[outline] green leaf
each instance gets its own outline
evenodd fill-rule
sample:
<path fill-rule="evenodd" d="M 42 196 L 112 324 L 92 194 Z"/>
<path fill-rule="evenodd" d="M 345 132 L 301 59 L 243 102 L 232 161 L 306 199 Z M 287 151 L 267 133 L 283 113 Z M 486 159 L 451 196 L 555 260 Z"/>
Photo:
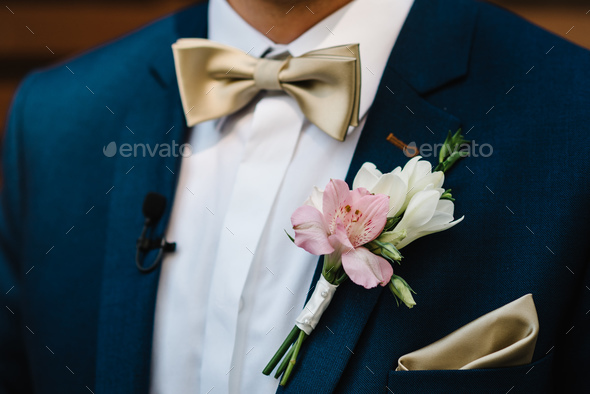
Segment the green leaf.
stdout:
<path fill-rule="evenodd" d="M 446 138 L 440 150 L 439 155 L 439 163 L 440 163 L 444 162 L 450 153 L 449 153 L 451 149 L 451 143 L 452 137 L 450 129 Z"/>
<path fill-rule="evenodd" d="M 288 230 L 284 230 L 284 231 L 289 238 L 293 243 L 295 242 L 294 238 L 286 231 Z"/>
<path fill-rule="evenodd" d="M 388 218 L 387 219 L 383 232 L 386 232 L 391 230 L 401 221 L 402 217 L 401 215 L 399 216 Z"/>
<path fill-rule="evenodd" d="M 439 154 L 439 163 L 435 169 L 435 171 L 441 171 L 446 172 L 461 158 L 468 156 L 468 152 L 463 150 L 463 145 L 471 141 L 465 139 L 461 132 L 460 128 L 453 136 L 450 131 L 449 131 L 444 143 Z"/>
<path fill-rule="evenodd" d="M 443 199 L 452 201 L 453 202 L 456 200 L 452 197 L 451 190 L 452 189 L 446 189 L 442 195 L 441 195 L 440 199 L 443 200 Z"/>

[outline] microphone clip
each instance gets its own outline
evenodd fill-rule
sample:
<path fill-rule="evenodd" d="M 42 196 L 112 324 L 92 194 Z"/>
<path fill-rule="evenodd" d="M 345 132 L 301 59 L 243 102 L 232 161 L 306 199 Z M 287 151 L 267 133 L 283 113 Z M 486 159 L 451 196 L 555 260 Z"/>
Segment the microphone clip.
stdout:
<path fill-rule="evenodd" d="M 149 273 L 156 269 L 162 260 L 164 252 L 174 252 L 176 249 L 176 243 L 168 243 L 164 237 L 158 238 L 153 238 L 152 233 L 158 222 L 162 216 L 166 205 L 166 198 L 162 195 L 156 193 L 150 192 L 145 197 L 143 205 L 143 213 L 146 219 L 140 236 L 136 242 L 136 265 L 139 271 L 143 273 Z M 143 262 L 147 254 L 155 249 L 159 251 L 151 265 L 145 266 Z"/>
<path fill-rule="evenodd" d="M 169 243 L 163 238 L 154 239 L 138 238 L 137 240 L 136 247 L 140 250 L 145 253 L 149 252 L 149 251 L 161 248 L 165 252 L 171 252 L 175 251 L 176 247 L 176 243 Z"/>

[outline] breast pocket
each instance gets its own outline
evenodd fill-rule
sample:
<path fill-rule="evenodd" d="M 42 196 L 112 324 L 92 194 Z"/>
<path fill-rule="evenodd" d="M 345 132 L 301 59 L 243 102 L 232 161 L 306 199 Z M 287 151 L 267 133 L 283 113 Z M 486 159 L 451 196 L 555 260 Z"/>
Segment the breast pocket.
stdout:
<path fill-rule="evenodd" d="M 451 393 L 455 394 L 474 393 L 514 394 L 519 393 L 552 393 L 552 378 L 551 369 L 553 353 L 550 354 L 532 363 L 517 367 L 486 369 L 458 370 L 389 371 L 386 394 L 425 393 Z"/>

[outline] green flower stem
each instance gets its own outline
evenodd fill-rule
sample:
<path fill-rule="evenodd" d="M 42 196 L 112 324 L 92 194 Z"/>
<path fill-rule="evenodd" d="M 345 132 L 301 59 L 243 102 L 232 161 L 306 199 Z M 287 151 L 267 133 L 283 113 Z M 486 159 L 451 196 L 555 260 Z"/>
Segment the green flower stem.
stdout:
<path fill-rule="evenodd" d="M 287 353 L 283 359 L 283 360 L 279 366 L 276 373 L 275 374 L 275 379 L 279 379 L 279 378 L 283 373 L 286 369 L 290 360 L 295 349 L 295 346 L 292 346 Z"/>
<path fill-rule="evenodd" d="M 439 155 L 439 162 L 434 171 L 441 171 L 445 173 L 460 159 L 468 156 L 468 151 L 461 150 L 463 144 L 469 143 L 471 141 L 466 140 L 461 133 L 461 128 L 454 135 L 449 131 L 441 149 Z"/>
<path fill-rule="evenodd" d="M 343 271 L 342 270 L 342 274 L 336 279 L 334 283 L 331 283 L 335 285 L 340 285 L 342 283 L 347 279 L 348 279 L 348 275 Z"/>
<path fill-rule="evenodd" d="M 300 329 L 296 325 L 291 331 L 287 337 L 263 371 L 263 374 L 269 375 L 283 357 L 289 348 L 293 343 L 296 339 L 299 333 L 300 333 Z"/>
<path fill-rule="evenodd" d="M 280 383 L 281 386 L 285 386 L 287 383 L 294 367 L 296 362 L 297 357 L 300 350 L 301 346 L 307 335 L 304 331 L 300 331 L 297 341 L 294 346 L 294 350 L 291 356 L 290 361 L 283 377 Z"/>

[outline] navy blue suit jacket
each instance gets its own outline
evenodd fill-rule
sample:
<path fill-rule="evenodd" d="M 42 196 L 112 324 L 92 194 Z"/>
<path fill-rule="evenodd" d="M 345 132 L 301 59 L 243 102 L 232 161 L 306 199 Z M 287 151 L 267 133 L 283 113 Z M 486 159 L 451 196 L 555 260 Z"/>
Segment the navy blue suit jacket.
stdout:
<path fill-rule="evenodd" d="M 590 317 L 589 230 L 590 53 L 491 5 L 463 0 L 416 0 L 393 50 L 350 167 L 351 175 L 367 160 L 387 172 L 408 158 L 385 138 L 391 133 L 406 143 L 441 143 L 447 131 L 462 128 L 470 139 L 493 146 L 493 155 L 466 158 L 448 174 L 446 184 L 457 198 L 456 216 L 465 215 L 465 221 L 452 230 L 417 241 L 404 249 L 405 263 L 395 270 L 418 290 L 416 308 L 397 307 L 389 291 L 379 288 L 367 291 L 349 282 L 342 285 L 316 331 L 303 346 L 302 357 L 288 386 L 279 392 L 304 393 L 509 392 L 589 392 Z M 169 205 L 158 229 L 162 233 L 170 213 L 180 162 L 176 157 L 104 157 L 103 148 L 108 142 L 158 144 L 186 139 L 185 121 L 179 98 L 170 45 L 180 37 L 206 37 L 207 27 L 206 5 L 198 5 L 161 20 L 126 37 L 54 67 L 33 73 L 24 80 L 15 98 L 7 125 L 3 157 L 4 185 L 1 200 L 0 231 L 0 393 L 144 393 L 148 392 L 154 310 L 159 271 L 144 275 L 134 267 L 135 242 L 143 223 L 140 207 L 148 190 L 167 195 Z M 532 364 L 519 367 L 463 371 L 394 372 L 399 356 L 427 345 L 480 316 L 527 293 L 532 293 L 538 310 L 540 331 Z"/>

